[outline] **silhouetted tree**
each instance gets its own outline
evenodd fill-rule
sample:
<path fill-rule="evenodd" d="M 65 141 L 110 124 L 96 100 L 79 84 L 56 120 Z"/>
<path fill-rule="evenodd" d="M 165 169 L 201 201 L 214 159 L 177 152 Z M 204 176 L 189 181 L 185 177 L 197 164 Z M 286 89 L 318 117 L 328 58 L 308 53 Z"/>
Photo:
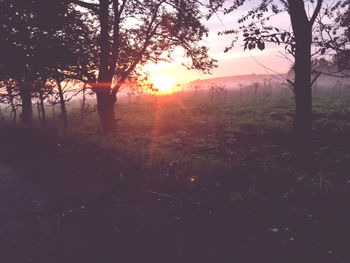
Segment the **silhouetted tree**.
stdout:
<path fill-rule="evenodd" d="M 0 2 L 1 45 L 0 54 L 1 59 L 0 72 L 1 79 L 15 79 L 19 88 L 22 105 L 22 121 L 25 123 L 31 123 L 32 117 L 32 103 L 31 98 L 33 90 L 33 86 L 40 72 L 45 69 L 47 60 L 44 43 L 52 37 L 52 31 L 56 22 L 58 22 L 54 20 L 63 15 L 66 11 L 67 6 L 61 2 L 57 1 L 44 1 L 40 0 L 26 1 L 5 0 Z"/>
<path fill-rule="evenodd" d="M 45 104 L 45 100 L 52 90 L 52 88 L 51 86 L 47 84 L 47 79 L 45 78 L 41 80 L 43 81 L 37 81 L 33 88 L 34 94 L 37 94 L 38 104 L 37 103 L 38 109 L 38 116 L 43 125 L 46 126 L 46 117 Z"/>
<path fill-rule="evenodd" d="M 89 35 L 92 31 L 86 23 L 82 23 L 80 19 L 82 15 L 80 12 L 69 7 L 68 1 L 64 0 L 38 0 L 26 1 L 4 0 L 0 2 L 0 31 L 1 35 L 0 42 L 0 55 L 1 59 L 0 64 L 0 79 L 5 80 L 15 80 L 22 102 L 22 121 L 25 123 L 31 123 L 32 119 L 32 97 L 35 87 L 41 86 L 45 88 L 45 81 L 58 75 L 88 79 L 86 76 L 94 76 L 93 68 L 94 66 L 93 57 L 94 45 L 91 45 Z"/>
<path fill-rule="evenodd" d="M 252 49 L 257 48 L 261 50 L 265 49 L 265 43 L 270 42 L 278 44 L 284 44 L 287 52 L 294 57 L 294 67 L 295 77 L 292 83 L 295 95 L 295 107 L 294 130 L 297 139 L 296 141 L 299 153 L 307 150 L 311 128 L 312 100 L 311 90 L 314 79 L 312 79 L 312 45 L 314 44 L 314 54 L 322 56 L 332 47 L 325 45 L 325 40 L 320 38 L 320 33 L 325 25 L 322 19 L 329 14 L 333 7 L 326 5 L 323 0 L 316 0 L 312 1 L 302 0 L 260 0 L 258 5 L 250 10 L 242 17 L 237 21 L 241 25 L 238 30 L 232 30 L 224 31 L 223 34 L 234 34 L 243 33 L 244 41 L 244 49 Z M 287 10 L 290 18 L 292 29 L 292 33 L 283 29 L 275 27 L 277 25 L 268 25 L 268 20 L 274 15 Z M 236 0 L 224 11 L 227 13 L 233 12 L 245 3 L 245 0 Z M 235 39 L 225 51 L 230 50 L 234 45 Z M 334 30 L 338 25 L 333 24 L 328 26 Z M 220 0 L 216 2 L 223 5 L 224 0 Z M 334 43 L 339 43 L 339 39 L 333 39 Z M 343 13 L 345 9 L 341 9 Z"/>
<path fill-rule="evenodd" d="M 79 81 L 72 79 L 64 79 L 56 78 L 55 83 L 55 89 L 54 93 L 56 97 L 55 101 L 60 105 L 60 118 L 62 121 L 64 130 L 67 130 L 68 126 L 68 117 L 67 113 L 66 104 L 68 102 L 74 97 L 85 89 L 86 87 L 85 82 L 84 84 L 80 81 Z"/>
<path fill-rule="evenodd" d="M 208 32 L 201 22 L 202 16 L 199 4 L 195 1 L 175 0 L 147 0 L 143 1 L 131 0 L 100 0 L 96 2 L 73 0 L 72 2 L 87 9 L 91 16 L 95 16 L 99 35 L 98 42 L 99 62 L 98 77 L 96 83 L 90 83 L 97 95 L 98 111 L 103 132 L 113 132 L 116 128 L 114 108 L 118 92 L 126 80 L 134 78 L 140 67 L 148 62 L 170 61 L 172 52 L 177 47 L 184 48 L 186 56 L 190 58 L 193 62 L 187 67 L 206 71 L 214 67 L 214 61 L 208 57 L 207 48 L 197 44 Z"/>
<path fill-rule="evenodd" d="M 336 4 L 330 8 L 327 14 L 331 21 L 326 24 L 322 24 L 320 31 L 320 39 L 322 40 L 321 45 L 333 51 L 332 54 L 335 52 L 334 56 L 334 60 L 339 70 L 334 72 L 342 77 L 342 75 L 349 76 L 350 74 L 348 71 L 350 70 L 350 0 L 345 0 L 343 1 L 336 1 Z"/>
<path fill-rule="evenodd" d="M 18 95 L 18 91 L 16 88 L 16 84 L 14 80 L 2 80 L 4 81 L 0 81 L 0 97 L 1 103 L 9 104 L 10 109 L 11 107 L 11 112 L 10 117 L 12 121 L 12 122 L 16 122 L 17 118 L 17 114 L 18 98 L 17 100 Z"/>

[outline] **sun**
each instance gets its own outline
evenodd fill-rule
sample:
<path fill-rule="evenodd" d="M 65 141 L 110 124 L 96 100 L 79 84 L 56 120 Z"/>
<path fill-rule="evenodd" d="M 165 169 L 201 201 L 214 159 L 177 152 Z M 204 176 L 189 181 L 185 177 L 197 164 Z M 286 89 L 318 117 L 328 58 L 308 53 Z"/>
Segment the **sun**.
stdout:
<path fill-rule="evenodd" d="M 149 81 L 154 85 L 153 87 L 158 90 L 158 93 L 163 94 L 169 94 L 173 92 L 174 92 L 174 87 L 176 83 L 176 80 L 173 78 L 167 75 L 152 75 L 154 76 L 150 76 Z"/>

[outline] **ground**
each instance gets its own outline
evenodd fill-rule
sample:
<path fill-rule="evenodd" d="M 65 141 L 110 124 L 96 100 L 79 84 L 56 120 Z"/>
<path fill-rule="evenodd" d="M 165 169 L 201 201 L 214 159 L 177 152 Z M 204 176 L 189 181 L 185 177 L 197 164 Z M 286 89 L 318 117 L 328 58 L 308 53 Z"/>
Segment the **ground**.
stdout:
<path fill-rule="evenodd" d="M 0 197 L 2 201 L 0 204 L 1 217 L 0 218 L 0 245 L 1 249 L 0 258 L 0 262 L 34 262 L 33 260 L 37 258 L 43 258 L 48 253 L 47 246 L 52 241 L 54 225 L 44 217 L 35 216 L 42 211 L 47 211 L 49 206 L 49 197 L 47 192 L 40 187 L 29 182 L 24 174 L 1 162 L 0 165 Z"/>
<path fill-rule="evenodd" d="M 117 134 L 105 136 L 92 131 L 93 122 L 84 121 L 85 127 L 91 134 L 73 129 L 63 134 L 50 127 L 43 128 L 14 125 L 4 122 L 0 122 L 0 180 L 1 184 L 0 193 L 0 263 L 37 262 L 67 263 L 92 262 L 333 262 L 348 262 L 350 258 L 348 247 L 350 240 L 350 214 L 348 209 L 350 198 L 350 155 L 349 102 L 330 101 L 315 103 L 310 166 L 306 171 L 294 168 L 290 150 L 292 143 L 289 129 L 292 115 L 290 107 L 284 102 L 254 101 L 254 107 L 247 103 L 238 106 L 230 101 L 226 103 L 214 101 L 198 105 L 187 103 L 184 108 L 179 108 L 177 103 L 149 104 L 135 103 L 119 105 L 119 112 L 124 113 Z"/>

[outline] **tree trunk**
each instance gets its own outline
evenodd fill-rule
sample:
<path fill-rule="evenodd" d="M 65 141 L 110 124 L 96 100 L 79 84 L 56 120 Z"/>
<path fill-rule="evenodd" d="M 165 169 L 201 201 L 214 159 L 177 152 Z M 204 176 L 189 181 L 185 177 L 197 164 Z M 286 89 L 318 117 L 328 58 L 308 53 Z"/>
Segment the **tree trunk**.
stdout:
<path fill-rule="evenodd" d="M 111 60 L 110 54 L 111 54 L 110 36 L 109 11 L 109 0 L 99 0 L 99 8 L 100 34 L 100 57 L 99 72 L 97 82 L 93 87 L 93 89 L 96 93 L 97 97 L 97 106 L 101 124 L 102 132 L 107 133 L 116 131 L 116 123 L 114 109 L 116 102 L 116 95 L 112 91 L 112 82 L 114 73 L 115 73 L 113 68 L 116 62 L 115 60 Z M 116 28 L 113 29 L 117 30 Z"/>
<path fill-rule="evenodd" d="M 12 114 L 11 112 L 12 118 L 12 122 L 14 122 L 15 123 L 17 119 L 17 111 L 16 107 L 14 103 L 14 96 L 12 92 L 11 87 L 7 87 L 7 92 L 9 97 L 10 105 L 11 103 Z"/>
<path fill-rule="evenodd" d="M 37 110 L 39 122 L 41 122 L 41 116 L 40 103 L 35 104 L 37 105 Z"/>
<path fill-rule="evenodd" d="M 30 85 L 24 85 L 22 86 L 20 91 L 20 95 L 22 102 L 22 111 L 21 120 L 23 124 L 31 124 L 32 122 L 33 115 L 32 106 L 32 98 L 31 96 L 32 84 L 28 84 Z"/>
<path fill-rule="evenodd" d="M 17 120 L 17 111 L 13 101 L 12 99 L 10 102 L 11 104 L 12 112 L 13 116 L 12 114 L 12 119 L 11 121 L 15 123 Z"/>
<path fill-rule="evenodd" d="M 295 82 L 294 86 L 295 94 L 295 100 L 296 106 L 295 113 L 294 130 L 298 137 L 303 138 L 308 137 L 311 129 L 312 102 L 311 75 L 311 28 L 306 28 L 303 33 L 302 38 L 298 40 L 298 44 L 296 45 L 295 60 Z"/>
<path fill-rule="evenodd" d="M 62 86 L 60 81 L 57 81 L 59 94 L 60 102 L 61 113 L 61 117 L 63 124 L 64 129 L 66 130 L 68 127 L 67 111 L 66 110 L 64 96 Z"/>
<path fill-rule="evenodd" d="M 116 101 L 116 97 L 114 97 L 109 93 L 102 93 L 98 92 L 97 94 L 98 110 L 99 115 L 101 124 L 102 132 L 106 133 L 111 132 L 115 132 L 116 130 L 116 125 L 115 112 L 114 112 Z"/>
<path fill-rule="evenodd" d="M 83 89 L 81 109 L 81 121 L 84 117 L 85 110 L 86 98 L 86 83 L 84 83 Z"/>
<path fill-rule="evenodd" d="M 305 10 L 304 1 L 302 0 L 289 0 L 289 9 L 293 31 L 295 36 L 295 62 L 294 66 L 295 78 L 294 84 L 295 100 L 294 137 L 295 136 L 293 147 L 295 147 L 295 155 L 297 163 L 303 166 L 308 164 L 311 142 L 310 134 L 312 121 L 312 105 L 311 72 L 311 54 L 312 32 L 312 24 L 309 20 Z"/>
<path fill-rule="evenodd" d="M 42 118 L 41 119 L 43 124 L 46 125 L 46 114 L 45 110 L 44 101 L 43 93 L 40 89 L 39 91 L 40 107 L 41 112 L 42 116 L 41 116 Z"/>

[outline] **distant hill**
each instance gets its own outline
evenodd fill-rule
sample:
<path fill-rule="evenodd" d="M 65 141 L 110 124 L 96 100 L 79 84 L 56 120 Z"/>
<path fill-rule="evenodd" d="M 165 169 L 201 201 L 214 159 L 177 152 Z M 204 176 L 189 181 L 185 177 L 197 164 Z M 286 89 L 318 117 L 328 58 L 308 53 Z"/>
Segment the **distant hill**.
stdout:
<path fill-rule="evenodd" d="M 238 75 L 230 76 L 204 79 L 200 79 L 181 85 L 185 88 L 194 88 L 195 86 L 199 86 L 203 88 L 207 87 L 208 88 L 214 86 L 223 86 L 227 89 L 232 89 L 237 88 L 241 86 L 248 86 L 252 84 L 257 82 L 261 84 L 267 82 L 277 84 L 284 82 L 287 76 L 287 72 L 283 74 L 260 74 Z M 345 78 L 341 78 L 332 76 L 325 75 L 321 75 L 316 81 L 315 86 L 328 88 L 333 87 L 340 87 L 349 86 L 349 77 Z M 289 78 L 293 79 L 293 75 L 290 75 Z"/>
<path fill-rule="evenodd" d="M 200 79 L 193 81 L 190 82 L 183 85 L 185 87 L 193 87 L 198 86 L 205 87 L 209 87 L 214 85 L 225 86 L 225 88 L 236 88 L 240 86 L 241 85 L 249 85 L 255 82 L 273 81 L 274 82 L 279 81 L 283 81 L 283 77 L 287 76 L 285 75 L 287 74 L 280 74 L 282 75 L 274 74 L 250 74 L 248 75 L 238 75 L 223 77 L 212 78 L 204 79 Z"/>

